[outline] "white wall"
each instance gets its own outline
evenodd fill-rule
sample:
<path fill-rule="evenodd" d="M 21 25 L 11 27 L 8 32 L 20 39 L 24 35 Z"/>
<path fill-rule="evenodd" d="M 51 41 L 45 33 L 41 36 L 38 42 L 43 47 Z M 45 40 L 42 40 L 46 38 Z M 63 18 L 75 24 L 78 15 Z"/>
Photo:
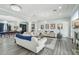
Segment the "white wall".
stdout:
<path fill-rule="evenodd" d="M 31 32 L 31 22 L 28 22 L 28 32 Z"/>
<path fill-rule="evenodd" d="M 74 36 L 74 29 L 72 27 L 72 21 L 74 21 L 78 19 L 79 17 L 79 10 L 76 10 L 72 16 L 71 17 L 71 24 L 70 22 L 71 28 L 71 38 L 75 37 Z"/>
<path fill-rule="evenodd" d="M 72 15 L 71 19 L 72 21 L 76 20 L 79 16 L 79 11 L 78 10 Z"/>
<path fill-rule="evenodd" d="M 47 30 L 48 31 L 53 31 L 57 34 L 59 31 L 57 28 L 57 24 L 61 24 L 62 22 L 63 26 L 63 30 L 62 28 L 61 32 L 63 35 L 63 37 L 69 37 L 69 19 L 59 19 L 53 20 L 54 19 L 46 21 L 36 22 L 36 24 L 37 28 L 36 28 L 38 32 L 39 30 L 38 29 L 40 29 L 40 25 L 44 25 L 44 28 L 45 26 L 45 24 L 56 24 L 56 29 L 45 29 L 45 28 L 41 31 Z"/>

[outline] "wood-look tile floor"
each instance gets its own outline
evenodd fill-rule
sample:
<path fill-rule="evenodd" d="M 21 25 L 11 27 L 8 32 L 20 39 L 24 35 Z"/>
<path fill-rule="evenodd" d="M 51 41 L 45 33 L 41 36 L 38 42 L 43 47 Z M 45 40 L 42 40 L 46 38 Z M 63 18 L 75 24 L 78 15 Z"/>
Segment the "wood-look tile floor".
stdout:
<path fill-rule="evenodd" d="M 40 52 L 36 54 L 33 52 L 26 49 L 22 47 L 17 45 L 15 42 L 13 37 L 11 38 L 0 38 L 0 55 L 73 55 L 71 48 L 72 50 L 72 41 L 70 39 L 66 38 L 62 38 L 61 40 L 57 40 L 56 43 L 55 48 L 53 50 L 45 47 L 45 48 L 40 51 Z M 46 43 L 46 44 L 50 44 L 51 42 L 54 38 L 52 38 L 50 39 L 49 37 Z"/>

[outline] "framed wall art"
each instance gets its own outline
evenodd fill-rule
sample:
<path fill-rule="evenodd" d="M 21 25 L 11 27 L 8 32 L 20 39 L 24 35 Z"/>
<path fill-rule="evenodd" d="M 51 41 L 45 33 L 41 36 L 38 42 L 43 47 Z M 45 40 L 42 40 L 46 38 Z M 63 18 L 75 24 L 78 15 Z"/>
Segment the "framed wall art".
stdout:
<path fill-rule="evenodd" d="M 31 24 L 31 28 L 34 29 L 35 29 L 35 24 Z"/>
<path fill-rule="evenodd" d="M 75 22 L 74 25 L 75 28 L 79 28 L 79 22 Z"/>
<path fill-rule="evenodd" d="M 49 24 L 45 24 L 45 29 L 49 29 Z"/>
<path fill-rule="evenodd" d="M 34 31 L 35 29 L 35 24 L 31 24 L 31 31 Z"/>
<path fill-rule="evenodd" d="M 41 25 L 41 29 L 44 29 L 44 25 Z"/>
<path fill-rule="evenodd" d="M 57 24 L 57 29 L 63 29 L 63 24 Z"/>
<path fill-rule="evenodd" d="M 50 24 L 50 29 L 55 29 L 55 24 Z"/>

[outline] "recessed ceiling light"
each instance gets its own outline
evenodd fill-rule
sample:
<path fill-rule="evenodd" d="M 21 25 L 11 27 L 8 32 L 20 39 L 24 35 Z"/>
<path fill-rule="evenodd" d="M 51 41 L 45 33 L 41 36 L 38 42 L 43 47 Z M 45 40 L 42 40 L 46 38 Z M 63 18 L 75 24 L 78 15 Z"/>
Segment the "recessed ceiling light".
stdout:
<path fill-rule="evenodd" d="M 61 9 L 63 7 L 59 6 L 58 8 Z"/>
<path fill-rule="evenodd" d="M 17 11 L 17 12 L 21 11 L 22 8 L 20 8 L 22 7 L 16 4 L 11 4 L 10 6 L 13 11 Z"/>

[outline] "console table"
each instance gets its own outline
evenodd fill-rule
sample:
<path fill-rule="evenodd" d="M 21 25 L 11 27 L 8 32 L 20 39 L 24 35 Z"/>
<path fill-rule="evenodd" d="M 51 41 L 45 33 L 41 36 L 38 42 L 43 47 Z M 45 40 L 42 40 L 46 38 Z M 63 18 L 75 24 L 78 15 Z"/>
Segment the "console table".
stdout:
<path fill-rule="evenodd" d="M 11 35 L 17 34 L 15 33 L 19 33 L 21 32 L 14 31 L 10 31 L 8 32 L 0 32 L 0 35 L 1 39 L 4 34 L 4 38 L 7 34 L 10 38 Z"/>

